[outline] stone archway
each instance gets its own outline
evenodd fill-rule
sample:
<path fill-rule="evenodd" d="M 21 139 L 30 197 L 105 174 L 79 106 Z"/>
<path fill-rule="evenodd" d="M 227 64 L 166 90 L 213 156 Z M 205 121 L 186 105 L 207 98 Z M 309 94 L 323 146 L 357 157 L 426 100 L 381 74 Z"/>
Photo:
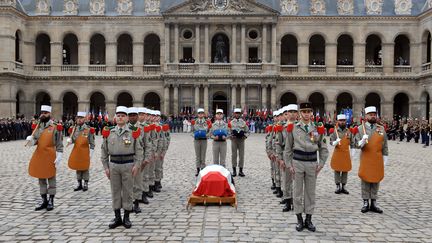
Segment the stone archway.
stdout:
<path fill-rule="evenodd" d="M 280 105 L 281 107 L 286 106 L 290 104 L 297 104 L 297 98 L 295 94 L 291 92 L 286 92 L 281 96 L 280 101 Z"/>
<path fill-rule="evenodd" d="M 215 113 L 216 109 L 223 109 L 225 116 L 229 113 L 228 110 L 228 101 L 227 94 L 224 92 L 220 91 L 215 93 L 214 94 L 212 98 L 212 113 Z"/>
<path fill-rule="evenodd" d="M 161 107 L 160 102 L 160 98 L 158 94 L 154 92 L 150 92 L 146 94 L 144 98 L 144 107 L 155 110 L 160 110 Z"/>

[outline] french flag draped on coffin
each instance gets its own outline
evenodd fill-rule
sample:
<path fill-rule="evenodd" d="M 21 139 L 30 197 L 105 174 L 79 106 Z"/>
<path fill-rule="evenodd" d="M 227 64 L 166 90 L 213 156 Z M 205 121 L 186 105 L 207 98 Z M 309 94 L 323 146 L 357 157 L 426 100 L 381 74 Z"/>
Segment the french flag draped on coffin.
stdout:
<path fill-rule="evenodd" d="M 198 196 L 205 196 L 226 197 L 230 197 L 235 195 L 235 189 L 231 175 L 231 174 L 227 169 L 222 166 L 218 165 L 210 165 L 201 170 L 197 178 L 197 182 L 194 192 L 193 190 L 193 195 Z"/>

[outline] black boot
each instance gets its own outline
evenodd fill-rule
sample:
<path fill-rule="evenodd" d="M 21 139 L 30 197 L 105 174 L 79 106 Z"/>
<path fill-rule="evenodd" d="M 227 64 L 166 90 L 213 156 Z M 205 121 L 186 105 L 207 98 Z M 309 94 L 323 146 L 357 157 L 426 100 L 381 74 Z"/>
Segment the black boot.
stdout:
<path fill-rule="evenodd" d="M 361 212 L 364 213 L 368 212 L 369 210 L 369 200 L 367 199 L 363 199 L 363 207 L 361 208 Z"/>
<path fill-rule="evenodd" d="M 78 191 L 83 189 L 82 184 L 82 180 L 76 180 L 78 181 L 78 185 L 75 189 L 74 187 L 74 191 Z"/>
<path fill-rule="evenodd" d="M 341 192 L 341 188 L 340 184 L 336 184 L 336 187 L 335 194 L 340 194 Z"/>
<path fill-rule="evenodd" d="M 383 209 L 382 211 L 379 207 L 377 207 L 376 203 L 376 199 L 371 199 L 370 211 L 373 212 L 381 214 L 383 213 Z"/>
<path fill-rule="evenodd" d="M 304 224 L 301 212 L 300 214 L 296 214 L 297 218 L 296 230 L 299 232 L 303 230 L 304 228 Z"/>
<path fill-rule="evenodd" d="M 48 211 L 50 211 L 54 209 L 54 195 L 50 195 L 49 198 L 48 203 L 46 209 Z"/>
<path fill-rule="evenodd" d="M 39 211 L 43 209 L 47 208 L 48 202 L 47 196 L 48 195 L 44 194 L 42 196 L 41 194 L 42 201 L 35 209 L 35 211 Z"/>
<path fill-rule="evenodd" d="M 275 184 L 274 179 L 272 179 L 272 184 L 271 189 L 274 190 L 276 189 L 276 185 Z"/>
<path fill-rule="evenodd" d="M 239 170 L 239 176 L 241 177 L 245 177 L 245 174 L 243 172 L 243 168 L 240 167 Z"/>
<path fill-rule="evenodd" d="M 314 232 L 316 231 L 316 227 L 313 224 L 311 220 L 312 220 L 312 215 L 310 214 L 306 214 L 305 226 L 309 231 Z"/>
<path fill-rule="evenodd" d="M 288 199 L 284 199 L 280 201 L 280 205 L 281 203 L 282 205 L 287 203 Z"/>
<path fill-rule="evenodd" d="M 132 224 L 129 218 L 130 211 L 126 210 L 124 210 L 124 213 L 123 226 L 128 229 L 132 227 Z"/>
<path fill-rule="evenodd" d="M 276 197 L 281 198 L 283 197 L 283 193 L 280 187 L 277 188 L 278 192 L 276 196 Z"/>
<path fill-rule="evenodd" d="M 349 194 L 349 193 L 345 188 L 345 184 L 342 184 L 341 193 L 345 194 Z"/>
<path fill-rule="evenodd" d="M 274 195 L 278 194 L 278 188 L 280 188 L 276 186 L 275 191 L 274 189 L 273 194 L 276 194 Z"/>
<path fill-rule="evenodd" d="M 232 175 L 233 177 L 237 176 L 236 167 L 233 167 L 233 171 Z"/>
<path fill-rule="evenodd" d="M 197 172 L 196 172 L 195 176 L 198 176 L 200 171 L 200 168 L 197 168 Z"/>
<path fill-rule="evenodd" d="M 120 209 L 116 209 L 115 211 L 114 209 L 115 217 L 111 222 L 109 225 L 109 228 L 112 229 L 113 229 L 121 225 L 122 225 L 122 221 Z"/>
<path fill-rule="evenodd" d="M 136 213 L 134 214 L 138 214 L 141 213 L 141 209 L 140 209 L 138 200 L 135 200 L 133 204 L 133 211 Z"/>
<path fill-rule="evenodd" d="M 282 211 L 285 212 L 291 211 L 292 209 L 292 198 L 288 199 L 287 200 L 287 201 L 285 205 L 285 206 Z"/>
<path fill-rule="evenodd" d="M 149 202 L 146 196 L 146 194 L 144 191 L 142 194 L 142 200 L 141 198 L 142 203 L 147 204 L 149 204 Z"/>
<path fill-rule="evenodd" d="M 82 191 L 83 189 L 83 191 L 87 191 L 88 189 L 88 180 L 85 180 L 84 183 Z"/>
<path fill-rule="evenodd" d="M 150 190 L 150 191 L 157 192 L 156 189 L 157 188 L 153 185 L 151 186 L 149 187 L 151 187 Z"/>
<path fill-rule="evenodd" d="M 152 187 L 153 186 L 149 186 L 149 190 L 150 191 L 146 192 L 148 198 L 153 198 Z"/>
<path fill-rule="evenodd" d="M 161 192 L 160 187 L 159 189 L 160 182 L 156 181 L 155 180 L 155 185 L 153 187 L 154 190 L 153 191 L 158 193 Z"/>
<path fill-rule="evenodd" d="M 156 186 L 157 188 L 157 189 L 161 190 L 162 188 L 161 181 L 158 181 Z"/>

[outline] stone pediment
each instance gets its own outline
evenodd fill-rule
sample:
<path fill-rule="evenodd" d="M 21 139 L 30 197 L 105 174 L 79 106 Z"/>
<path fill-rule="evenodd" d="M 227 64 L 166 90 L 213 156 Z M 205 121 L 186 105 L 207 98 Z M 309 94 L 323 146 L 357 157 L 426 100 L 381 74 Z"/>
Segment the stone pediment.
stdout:
<path fill-rule="evenodd" d="M 163 14 L 166 15 L 232 15 L 240 15 L 244 14 L 253 15 L 278 15 L 279 12 L 253 0 L 190 0 L 166 10 Z"/>

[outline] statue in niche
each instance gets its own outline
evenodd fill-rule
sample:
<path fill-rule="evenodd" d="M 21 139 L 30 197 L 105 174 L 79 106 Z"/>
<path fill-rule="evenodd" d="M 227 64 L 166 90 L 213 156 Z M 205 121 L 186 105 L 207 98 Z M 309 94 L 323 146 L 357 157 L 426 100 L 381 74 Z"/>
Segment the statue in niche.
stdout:
<path fill-rule="evenodd" d="M 215 46 L 215 51 L 216 49 L 214 60 L 215 63 L 227 63 L 226 48 L 226 46 L 222 36 L 218 35 L 217 40 Z"/>

